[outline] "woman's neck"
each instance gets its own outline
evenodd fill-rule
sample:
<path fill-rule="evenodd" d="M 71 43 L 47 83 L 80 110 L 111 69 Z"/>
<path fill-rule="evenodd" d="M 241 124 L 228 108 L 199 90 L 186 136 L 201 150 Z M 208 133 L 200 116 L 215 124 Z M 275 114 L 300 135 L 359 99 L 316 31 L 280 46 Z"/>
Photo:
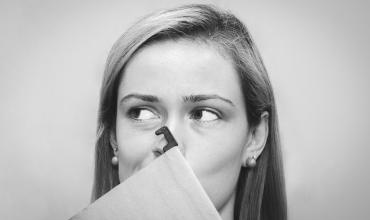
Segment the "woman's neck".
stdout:
<path fill-rule="evenodd" d="M 234 213 L 235 195 L 235 191 L 231 196 L 230 198 L 218 211 L 220 215 L 223 220 L 233 220 L 234 218 Z"/>

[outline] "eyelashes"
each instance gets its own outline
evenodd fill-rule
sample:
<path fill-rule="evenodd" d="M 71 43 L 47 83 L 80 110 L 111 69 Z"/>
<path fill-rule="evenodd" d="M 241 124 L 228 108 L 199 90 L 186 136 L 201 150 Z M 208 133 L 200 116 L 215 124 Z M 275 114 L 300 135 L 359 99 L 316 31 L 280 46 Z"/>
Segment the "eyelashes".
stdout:
<path fill-rule="evenodd" d="M 146 121 L 158 119 L 161 118 L 154 112 L 155 111 L 148 108 L 139 107 L 135 107 L 128 110 L 130 111 L 127 112 L 127 116 L 131 119 L 138 121 Z"/>
<path fill-rule="evenodd" d="M 128 118 L 136 122 L 150 122 L 161 118 L 160 114 L 155 110 L 151 108 L 147 107 L 133 107 L 128 110 L 126 114 Z M 208 108 L 203 107 L 201 108 L 196 108 L 189 112 L 189 119 L 191 119 L 199 123 L 210 123 L 215 122 L 221 119 L 222 119 L 222 113 L 217 110 L 215 110 Z"/>
<path fill-rule="evenodd" d="M 196 109 L 191 112 L 190 117 L 190 118 L 198 121 L 202 123 L 206 123 L 213 122 L 222 118 L 221 115 L 221 114 L 209 109 L 202 108 L 200 109 Z"/>

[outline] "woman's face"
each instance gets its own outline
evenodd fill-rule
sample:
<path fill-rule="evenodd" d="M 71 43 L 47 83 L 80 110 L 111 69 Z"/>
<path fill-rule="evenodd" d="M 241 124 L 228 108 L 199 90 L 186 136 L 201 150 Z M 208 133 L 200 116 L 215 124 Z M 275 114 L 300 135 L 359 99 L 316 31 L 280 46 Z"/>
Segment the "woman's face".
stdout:
<path fill-rule="evenodd" d="M 195 42 L 187 40 L 157 42 L 140 50 L 130 61 L 127 65 L 118 91 L 116 129 L 116 138 L 118 146 L 119 170 L 119 177 L 121 182 L 150 163 L 159 156 L 158 149 L 163 147 L 166 143 L 162 135 L 155 135 L 155 131 L 166 124 L 177 141 L 184 155 L 203 187 L 218 210 L 222 209 L 226 204 L 233 202 L 236 185 L 242 162 L 242 156 L 248 141 L 247 135 L 248 129 L 245 106 L 238 76 L 230 60 L 208 44 Z"/>

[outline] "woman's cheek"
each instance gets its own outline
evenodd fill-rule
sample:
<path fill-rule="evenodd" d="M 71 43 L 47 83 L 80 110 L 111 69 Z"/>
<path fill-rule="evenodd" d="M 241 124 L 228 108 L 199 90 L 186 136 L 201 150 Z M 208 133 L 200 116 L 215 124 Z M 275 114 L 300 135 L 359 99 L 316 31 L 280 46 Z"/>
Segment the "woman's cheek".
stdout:
<path fill-rule="evenodd" d="M 241 154 L 244 144 L 243 145 L 244 136 L 236 134 L 233 130 L 224 129 L 219 133 L 217 132 L 205 134 L 194 138 L 194 146 L 189 146 L 187 154 L 187 159 L 190 165 L 193 169 L 201 184 L 209 196 L 212 202 L 215 204 L 216 208 L 220 208 L 230 197 L 234 192 L 239 174 L 241 165 Z M 233 138 L 227 138 L 230 132 L 234 134 Z"/>
<path fill-rule="evenodd" d="M 118 126 L 117 133 L 117 141 L 119 148 L 118 154 L 119 162 L 119 171 L 120 181 L 123 181 L 147 165 L 153 158 L 152 154 L 151 149 L 154 143 L 153 136 L 154 138 L 154 132 L 144 131 L 146 132 L 129 129 L 122 128 L 121 130 Z"/>

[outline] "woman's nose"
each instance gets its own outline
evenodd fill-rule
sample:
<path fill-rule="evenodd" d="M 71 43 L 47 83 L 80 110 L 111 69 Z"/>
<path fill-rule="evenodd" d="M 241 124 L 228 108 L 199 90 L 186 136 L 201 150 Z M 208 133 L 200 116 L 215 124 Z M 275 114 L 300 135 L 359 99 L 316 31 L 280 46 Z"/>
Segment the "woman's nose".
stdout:
<path fill-rule="evenodd" d="M 164 149 L 164 147 L 167 143 L 164 137 L 162 135 L 159 137 L 157 137 L 155 143 L 154 143 L 152 151 L 155 157 L 155 158 L 163 154 L 164 152 L 163 147 Z M 158 135 L 154 134 L 152 135 L 156 136 Z"/>
<path fill-rule="evenodd" d="M 182 154 L 185 156 L 186 150 L 187 135 L 189 130 L 187 129 L 187 125 L 186 121 L 183 121 L 183 118 L 181 114 L 173 114 L 172 117 L 169 117 L 166 123 L 166 125 L 171 133 L 175 139 L 177 143 L 177 146 Z"/>

